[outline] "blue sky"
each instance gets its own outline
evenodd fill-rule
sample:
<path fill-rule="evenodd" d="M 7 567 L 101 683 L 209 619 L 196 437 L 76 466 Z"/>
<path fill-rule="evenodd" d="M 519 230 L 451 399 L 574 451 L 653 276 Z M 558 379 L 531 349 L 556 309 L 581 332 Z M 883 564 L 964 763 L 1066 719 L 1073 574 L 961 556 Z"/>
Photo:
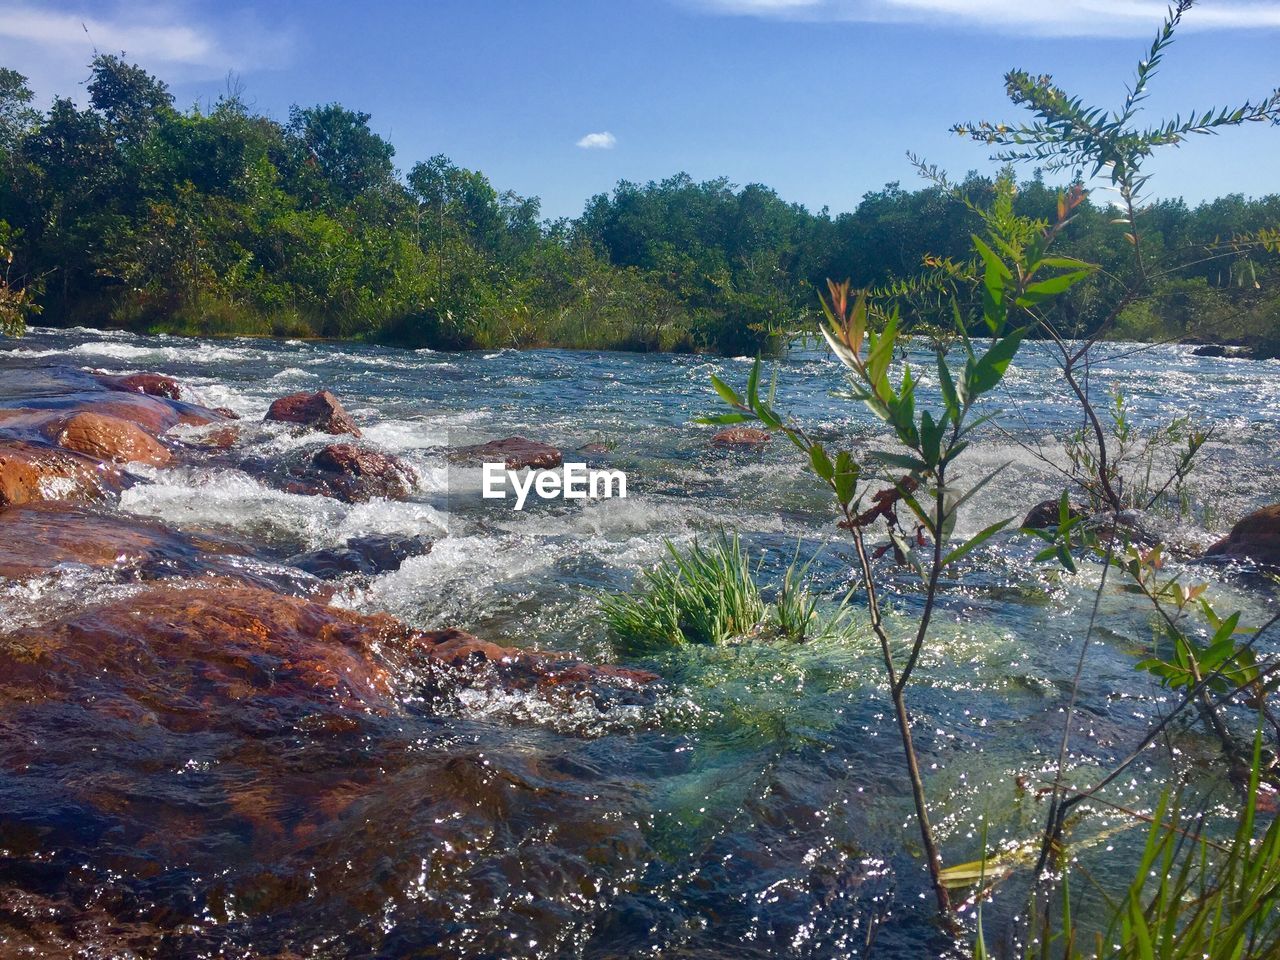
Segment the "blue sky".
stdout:
<path fill-rule="evenodd" d="M 85 66 L 94 49 L 126 53 L 169 82 L 181 106 L 217 98 L 233 70 L 256 109 L 284 118 L 290 105 L 337 101 L 373 114 L 372 127 L 395 143 L 400 168 L 437 153 L 487 173 L 499 188 L 542 197 L 545 216 L 575 216 L 591 194 L 609 190 L 619 178 L 644 181 L 684 171 L 699 179 L 725 175 L 736 183 L 761 182 L 812 208 L 852 209 L 864 193 L 890 181 L 917 182 L 905 154 L 909 149 L 957 174 L 991 168 L 983 149 L 946 133 L 953 121 L 1018 117 L 1004 99 L 1001 78 L 1010 66 L 1051 73 L 1068 89 L 1108 106 L 1116 102 L 1163 15 L 1164 3 L 1147 0 L 426 0 L 279 2 L 8 2 L 0 23 L 0 63 L 26 72 L 44 102 L 56 91 L 84 101 Z M 1280 0 L 1200 0 L 1165 64 L 1150 104 L 1153 115 L 1259 97 L 1280 84 Z M 1151 164 L 1153 193 L 1196 201 L 1227 192 L 1280 192 L 1280 128 L 1257 126 L 1187 145 Z"/>

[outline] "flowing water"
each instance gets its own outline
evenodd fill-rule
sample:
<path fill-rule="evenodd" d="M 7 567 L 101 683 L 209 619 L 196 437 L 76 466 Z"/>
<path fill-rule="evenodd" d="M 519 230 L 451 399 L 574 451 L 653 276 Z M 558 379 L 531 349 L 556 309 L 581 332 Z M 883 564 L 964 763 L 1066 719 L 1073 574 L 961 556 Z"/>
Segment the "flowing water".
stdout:
<path fill-rule="evenodd" d="M 637 700 L 559 699 L 495 689 L 460 689 L 426 709 L 409 679 L 403 712 L 365 722 L 355 740 L 316 746 L 290 730 L 260 735 L 263 749 L 285 751 L 307 775 L 264 802 L 289 828 L 255 831 L 212 813 L 203 793 L 220 777 L 249 776 L 217 742 L 103 743 L 96 776 L 155 798 L 149 814 L 83 813 L 54 772 L 22 808 L 51 870 L 77 871 L 82 927 L 100 910 L 137 919 L 136 943 L 166 943 L 161 955 L 239 956 L 244 950 L 306 956 L 840 957 L 862 955 L 909 958 L 941 955 L 891 716 L 866 630 L 848 639 L 800 646 L 752 642 L 634 662 L 662 674 L 658 694 Z M 597 609 L 600 592 L 622 590 L 672 542 L 737 532 L 775 582 L 797 551 L 829 600 L 844 594 L 854 560 L 828 500 L 781 437 L 762 453 L 716 451 L 694 417 L 719 411 L 708 376 L 744 383 L 747 359 L 544 351 L 443 353 L 312 342 L 206 341 L 81 330 L 37 330 L 0 350 L 0 376 L 17 379 L 38 364 L 173 374 L 205 405 L 230 407 L 244 417 L 244 453 L 271 454 L 324 441 L 258 422 L 273 398 L 298 390 L 333 389 L 364 428 L 366 443 L 410 460 L 421 476 L 412 500 L 353 505 L 277 492 L 229 465 L 151 471 L 122 495 L 120 509 L 190 532 L 250 540 L 278 558 L 368 533 L 425 534 L 436 546 L 392 573 L 345 585 L 334 602 L 364 612 L 385 611 L 422 628 L 458 626 L 501 644 L 562 650 L 596 662 L 617 660 Z M 912 695 L 916 736 L 947 861 L 1032 837 L 1045 816 L 1034 787 L 1053 769 L 1070 683 L 1101 571 L 1088 563 L 1072 578 L 1036 566 L 1033 541 L 1009 533 L 966 559 L 963 572 L 945 586 L 939 621 Z M 1139 427 L 1184 414 L 1212 429 L 1185 513 L 1149 519 L 1191 556 L 1254 507 L 1280 499 L 1280 364 L 1192 357 L 1189 347 L 1108 344 L 1091 372 L 1093 390 L 1123 389 Z M 1061 490 L 1062 439 L 1079 419 L 1042 345 L 1026 345 L 992 405 L 1004 411 L 961 461 L 968 483 L 1006 462 L 1009 466 L 967 506 L 958 535 L 1024 511 Z M 1083 675 L 1070 774 L 1081 783 L 1136 742 L 1170 696 L 1132 666 L 1151 637 L 1147 607 L 1108 588 Z M 628 473 L 627 499 L 513 503 L 481 498 L 479 471 L 447 466 L 447 448 L 516 434 L 574 450 L 593 443 L 609 449 L 580 458 Z M 841 370 L 822 352 L 798 348 L 778 364 L 778 403 L 823 436 L 864 450 L 884 437 L 863 406 L 834 397 Z M 114 588 L 71 569 L 59 581 L 0 589 L 0 616 L 19 623 Z M 1276 600 L 1263 580 L 1212 565 L 1187 564 L 1187 577 L 1210 580 L 1213 600 L 1257 623 Z M 1101 885 L 1126 882 L 1134 831 L 1099 832 L 1100 820 L 1080 831 L 1099 840 L 1080 850 Z M 1165 768 L 1156 756 L 1110 797 L 1149 806 Z M 885 559 L 896 623 L 909 624 L 920 598 Z M 987 908 L 989 934 L 1008 928 L 1018 894 L 1012 887 Z M 164 842 L 165 823 L 200 820 L 197 842 Z M 1178 743 L 1191 762 L 1214 747 L 1191 730 Z M 0 795 L 12 799 L 17 780 L 0 773 Z M 926 364 L 920 402 L 936 400 Z M 47 881 L 19 873 L 28 889 Z"/>

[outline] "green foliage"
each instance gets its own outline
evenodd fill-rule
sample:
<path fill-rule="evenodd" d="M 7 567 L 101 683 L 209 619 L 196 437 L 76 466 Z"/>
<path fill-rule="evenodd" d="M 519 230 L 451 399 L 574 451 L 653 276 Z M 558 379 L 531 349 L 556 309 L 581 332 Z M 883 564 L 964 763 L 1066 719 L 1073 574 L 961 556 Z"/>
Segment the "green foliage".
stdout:
<path fill-rule="evenodd" d="M 0 216 L 22 234 L 11 246 L 23 275 L 49 277 L 44 318 L 54 324 L 109 323 L 138 329 L 259 334 L 280 329 L 433 347 L 562 346 L 646 350 L 706 350 L 732 355 L 769 354 L 815 318 L 815 291 L 833 276 L 873 290 L 872 325 L 877 331 L 896 305 L 900 330 L 954 339 L 953 298 L 967 316 L 998 287 L 987 287 L 986 262 L 971 248 L 975 231 L 991 253 L 1009 258 L 987 235 L 982 209 L 1008 227 L 1025 219 L 1024 236 L 1011 236 L 1013 254 L 1053 207 L 1056 192 L 1036 177 L 1014 189 L 1008 174 L 907 191 L 895 183 L 865 195 L 856 210 L 836 216 L 785 202 L 765 186 L 677 176 L 644 184 L 621 182 L 610 194 L 593 197 L 576 221 L 544 222 L 536 199 L 518 196 L 440 156 L 412 165 L 402 181 L 393 170 L 394 148 L 372 128 L 371 115 L 333 104 L 294 109 L 284 124 L 255 113 L 233 93 L 206 110 L 176 111 L 165 83 L 119 57 L 103 55 L 91 62 L 87 108 L 57 97 L 47 111 L 32 110 L 33 94 L 20 74 L 0 68 Z M 1227 197 L 1192 210 L 1176 202 L 1153 204 L 1144 213 L 1142 247 L 1153 276 L 1195 245 L 1214 249 L 1183 274 L 1200 285 L 1182 290 L 1151 281 L 1160 300 L 1132 307 L 1113 328 L 1120 334 L 1240 339 L 1280 353 L 1280 303 L 1275 292 L 1280 198 Z M 1046 288 L 1028 288 L 1023 298 L 1060 329 L 1087 334 L 1107 322 L 1107 281 L 1131 257 L 1131 246 L 1110 222 L 1114 212 L 1085 198 L 1074 212 L 1071 236 L 1057 245 L 1063 258 L 1104 268 L 1051 299 Z"/>
<path fill-rule="evenodd" d="M 720 537 L 708 547 L 695 543 L 683 552 L 667 542 L 668 557 L 644 573 L 633 592 L 603 596 L 602 609 L 620 653 L 630 656 L 650 655 L 689 644 L 719 646 L 753 637 L 799 643 L 843 640 L 850 634 L 849 609 L 844 601 L 825 614 L 820 600 L 806 585 L 812 560 L 800 565 L 798 553 L 773 591 L 775 599 L 766 602 L 759 582 L 761 561 L 752 566 L 737 537 Z"/>
<path fill-rule="evenodd" d="M 721 645 L 731 640 L 751 635 L 759 630 L 765 618 L 765 606 L 755 579 L 759 564 L 753 569 L 736 535 L 731 539 L 721 537 L 708 548 L 696 543 L 683 553 L 668 542 L 668 559 L 643 573 L 639 589 L 630 594 L 607 595 L 602 600 L 602 611 L 615 636 L 620 652 L 630 656 L 647 655 L 687 644 Z"/>
<path fill-rule="evenodd" d="M 5 221 L 0 220 L 0 336 L 21 337 L 25 331 L 28 318 L 39 313 L 41 309 L 35 298 L 41 287 L 40 281 L 24 278 L 25 283 L 18 283 L 13 271 L 14 255 L 8 244 L 12 242 L 13 232 Z"/>
<path fill-rule="evenodd" d="M 1166 790 L 1148 820 L 1150 825 L 1129 885 L 1120 898 L 1109 901 L 1110 917 L 1092 924 L 1073 911 L 1070 891 L 1064 886 L 1061 909 L 1040 947 L 1027 946 L 1026 957 L 1055 956 L 1070 960 L 1252 960 L 1280 956 L 1280 819 L 1273 818 L 1264 827 L 1258 807 L 1262 752 L 1260 736 L 1255 741 L 1247 783 L 1234 818 L 1234 829 L 1224 836 L 1215 830 L 1212 820 L 1187 807 L 1182 796 Z M 971 865 L 977 875 L 996 876 L 1006 872 L 997 858 Z M 973 950 L 974 959 L 989 956 L 980 917 Z"/>
<path fill-rule="evenodd" d="M 1149 510 L 1158 506 L 1170 506 L 1177 513 L 1183 512 L 1188 501 L 1187 482 L 1204 445 L 1210 439 L 1211 431 L 1196 429 L 1189 416 L 1175 417 L 1165 423 L 1147 427 L 1140 426 L 1131 419 L 1129 401 L 1119 390 L 1111 392 L 1111 404 L 1103 410 L 1107 456 L 1101 457 L 1095 435 L 1083 427 L 1066 438 L 1065 449 L 1067 460 L 1065 471 L 1079 490 L 1086 494 L 1088 508 L 1094 513 L 1112 508 L 1104 492 L 1110 490 L 1117 496 L 1119 508 Z"/>

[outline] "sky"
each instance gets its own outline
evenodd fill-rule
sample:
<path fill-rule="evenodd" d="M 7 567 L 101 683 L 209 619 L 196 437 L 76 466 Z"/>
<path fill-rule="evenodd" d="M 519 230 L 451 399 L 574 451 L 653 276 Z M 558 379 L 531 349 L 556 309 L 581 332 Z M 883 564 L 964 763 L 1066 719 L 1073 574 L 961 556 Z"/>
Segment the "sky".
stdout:
<path fill-rule="evenodd" d="M 698 180 L 725 176 L 735 184 L 765 183 L 787 200 L 842 213 L 888 182 L 917 185 L 908 150 L 956 175 L 994 169 L 986 149 L 947 132 L 958 121 L 1023 119 L 1004 96 L 1002 75 L 1014 66 L 1045 74 L 1097 106 L 1116 106 L 1164 15 L 1165 3 L 1146 0 L 367 0 L 261 1 L 7 0 L 0 21 L 0 64 L 27 74 L 43 105 L 56 93 L 85 104 L 87 64 L 94 51 L 124 53 L 168 82 L 180 108 L 216 101 L 232 75 L 256 110 L 284 119 L 291 104 L 339 103 L 372 114 L 371 127 L 394 144 L 400 170 L 438 153 L 489 176 L 497 188 L 540 197 L 547 217 L 576 216 L 591 195 L 609 191 L 621 179 L 643 182 L 685 171 Z M 1202 0 L 1194 6 L 1154 85 L 1148 108 L 1152 118 L 1260 98 L 1280 84 L 1280 0 Z M 1149 163 L 1152 195 L 1198 201 L 1234 191 L 1256 196 L 1280 191 L 1280 128 L 1257 125 L 1169 150 Z"/>

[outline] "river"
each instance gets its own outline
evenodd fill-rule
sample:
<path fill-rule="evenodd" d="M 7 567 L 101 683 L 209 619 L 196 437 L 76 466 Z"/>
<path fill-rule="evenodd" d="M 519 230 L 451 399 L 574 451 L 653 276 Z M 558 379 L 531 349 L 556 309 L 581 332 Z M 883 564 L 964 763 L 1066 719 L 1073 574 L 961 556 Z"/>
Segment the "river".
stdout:
<path fill-rule="evenodd" d="M 947 949 L 934 924 L 892 718 L 870 636 L 858 630 L 852 640 L 795 647 L 752 642 L 634 662 L 663 676 L 656 697 L 628 702 L 469 688 L 427 708 L 408 693 L 403 713 L 374 722 L 338 767 L 364 786 L 317 818 L 313 799 L 266 798 L 287 823 L 311 825 L 271 839 L 228 824 L 187 847 L 155 843 L 149 871 L 121 867 L 109 812 L 83 825 L 83 844 L 49 856 L 75 859 L 97 901 L 170 916 L 163 955 L 385 956 L 516 957 L 840 957 L 866 954 L 897 959 L 939 955 Z M 638 571 L 662 559 L 665 545 L 737 532 L 774 581 L 798 552 L 828 600 L 846 590 L 854 560 L 828 500 L 781 437 L 760 454 L 714 450 L 694 417 L 720 411 L 708 377 L 745 383 L 749 360 L 548 350 L 451 353 L 301 341 L 205 340 L 37 328 L 21 341 L 0 341 L 0 377 L 46 363 L 117 372 L 158 370 L 178 378 L 201 403 L 241 414 L 245 454 L 268 456 L 320 440 L 259 422 L 272 399 L 294 391 L 332 389 L 362 426 L 367 444 L 408 459 L 420 476 L 413 498 L 353 505 L 281 492 L 228 465 L 150 470 L 120 497 L 119 509 L 185 530 L 250 540 L 278 558 L 370 533 L 424 534 L 435 547 L 394 572 L 344 585 L 334 602 L 361 612 L 387 612 L 418 628 L 459 627 L 500 644 L 565 651 L 595 662 L 617 660 L 597 609 L 600 593 L 628 589 Z M 910 700 L 942 848 L 952 864 L 1033 836 L 1045 817 L 1034 787 L 1056 757 L 1067 694 L 1101 570 L 1091 563 L 1071 577 L 1034 564 L 1035 541 L 1010 532 L 966 559 L 962 574 L 945 585 L 940 617 Z M 1194 357 L 1189 347 L 1102 344 L 1091 372 L 1093 390 L 1123 389 L 1139 427 L 1182 414 L 1214 431 L 1190 485 L 1187 513 L 1152 518 L 1162 534 L 1193 556 L 1252 508 L 1280 499 L 1280 363 Z M 1028 343 L 989 407 L 1003 411 L 960 461 L 968 483 L 1006 462 L 1006 470 L 968 505 L 957 533 L 973 532 L 1059 493 L 1062 441 L 1079 419 L 1043 345 Z M 1084 671 L 1070 773 L 1081 782 L 1135 743 L 1170 695 L 1132 667 L 1152 633 L 1142 601 L 1109 588 Z M 572 451 L 595 443 L 609 451 L 582 457 L 628 474 L 627 499 L 530 501 L 524 510 L 480 496 L 480 472 L 448 465 L 447 448 L 518 434 Z M 778 363 L 778 404 L 820 433 L 866 449 L 885 438 L 864 407 L 836 397 L 841 369 L 822 351 L 798 346 Z M 104 742 L 98 776 L 131 779 L 155 796 L 153 830 L 199 806 L 223 756 L 217 744 L 162 747 L 160 759 Z M 88 603 L 118 587 L 71 568 L 42 583 L 0 585 L 0 619 L 35 624 L 53 607 Z M 1186 577 L 1207 580 L 1215 603 L 1258 623 L 1277 599 L 1264 582 L 1220 567 L 1186 562 Z M 1081 855 L 1102 886 L 1128 882 L 1128 851 L 1143 831 L 1105 832 L 1098 818 L 1080 827 Z M 1155 757 L 1110 797 L 1148 809 L 1168 769 Z M 895 624 L 908 623 L 920 600 L 907 578 L 886 568 Z M 1016 884 L 986 907 L 988 929 L 997 939 L 1019 905 Z M 48 775 L 44 817 L 59 826 L 83 814 L 59 801 L 57 776 Z M 1189 730 L 1179 742 L 1189 764 L 1213 756 L 1213 744 Z M 284 730 L 263 749 L 303 749 Z M 937 400 L 926 363 L 920 402 Z M 0 773 L 0 798 L 19 787 Z"/>

